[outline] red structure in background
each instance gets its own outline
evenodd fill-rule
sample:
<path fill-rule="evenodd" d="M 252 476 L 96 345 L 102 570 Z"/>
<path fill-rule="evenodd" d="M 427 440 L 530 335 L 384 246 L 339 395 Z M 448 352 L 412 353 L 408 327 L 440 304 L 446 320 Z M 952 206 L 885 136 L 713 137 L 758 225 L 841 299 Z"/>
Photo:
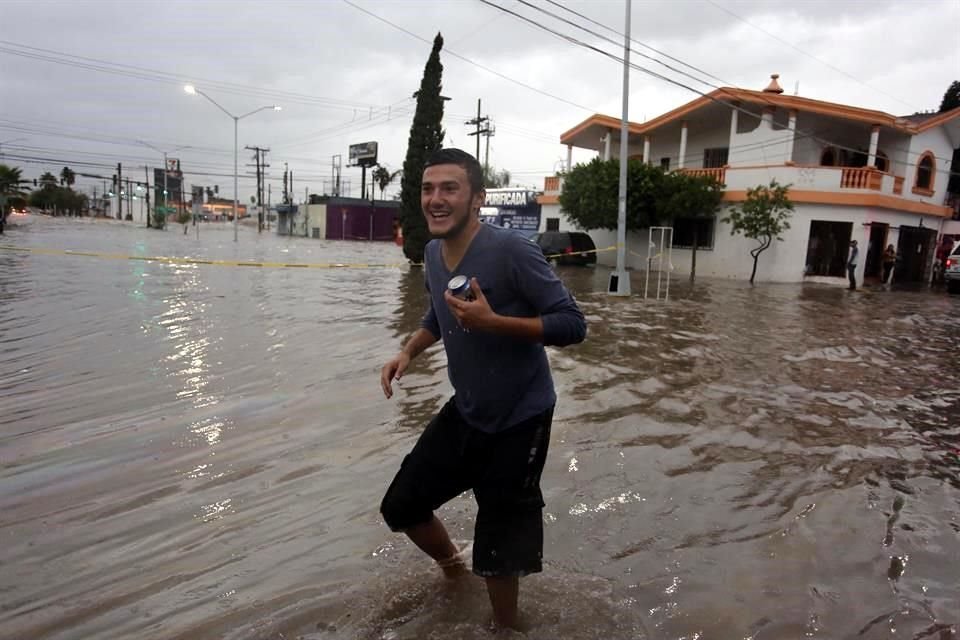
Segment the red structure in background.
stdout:
<path fill-rule="evenodd" d="M 373 202 L 350 198 L 330 198 L 326 204 L 326 240 L 397 241 L 396 222 L 399 216 L 399 202 L 381 201 Z"/>

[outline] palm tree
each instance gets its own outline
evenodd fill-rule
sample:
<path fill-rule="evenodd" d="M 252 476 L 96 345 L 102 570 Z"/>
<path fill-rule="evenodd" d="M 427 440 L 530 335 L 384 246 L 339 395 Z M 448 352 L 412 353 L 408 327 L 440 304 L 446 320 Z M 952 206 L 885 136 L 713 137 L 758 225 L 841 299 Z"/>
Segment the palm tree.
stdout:
<path fill-rule="evenodd" d="M 22 178 L 22 170 L 17 167 L 11 167 L 4 164 L 0 164 L 0 195 L 8 197 L 23 197 L 27 194 L 20 186 L 29 182 Z"/>
<path fill-rule="evenodd" d="M 54 188 L 58 186 L 58 180 L 56 176 L 49 172 L 45 172 L 39 179 L 39 186 L 44 189 Z"/>
<path fill-rule="evenodd" d="M 21 185 L 26 182 L 22 177 L 21 169 L 16 167 L 11 167 L 4 164 L 0 164 L 0 234 L 2 234 L 11 199 L 23 199 L 27 194 L 21 189 Z"/>
<path fill-rule="evenodd" d="M 60 174 L 61 185 L 66 185 L 69 189 L 75 182 L 75 172 L 68 167 L 64 166 Z"/>
<path fill-rule="evenodd" d="M 371 174 L 371 178 L 379 187 L 381 191 L 381 199 L 383 199 L 385 190 L 396 177 L 402 174 L 402 170 L 391 172 L 385 167 L 379 164 L 376 169 Z"/>

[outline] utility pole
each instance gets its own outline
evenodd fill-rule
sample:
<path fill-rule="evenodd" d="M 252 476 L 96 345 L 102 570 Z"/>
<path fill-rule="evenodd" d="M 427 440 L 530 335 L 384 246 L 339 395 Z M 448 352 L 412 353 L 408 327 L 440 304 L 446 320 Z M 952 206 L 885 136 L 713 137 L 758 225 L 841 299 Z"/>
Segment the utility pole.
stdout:
<path fill-rule="evenodd" d="M 334 193 L 330 194 L 338 198 L 341 194 L 341 175 L 342 155 L 333 155 L 332 160 L 331 189 Z"/>
<path fill-rule="evenodd" d="M 492 121 L 490 121 L 482 132 L 480 133 L 486 137 L 486 147 L 484 159 L 484 166 L 488 175 L 490 174 L 489 155 L 489 147 L 490 139 L 495 133 L 495 127 Z"/>
<path fill-rule="evenodd" d="M 122 164 L 118 162 L 117 169 L 117 188 L 118 210 L 117 219 L 122 220 L 123 219 L 122 210 L 123 212 L 122 189 Z"/>
<path fill-rule="evenodd" d="M 132 203 L 133 194 L 131 188 L 131 181 L 129 177 L 126 180 L 126 186 L 127 208 L 127 214 L 132 222 L 134 214 Z"/>
<path fill-rule="evenodd" d="M 481 117 L 481 99 L 478 99 L 477 104 L 477 117 L 464 123 L 467 125 L 475 125 L 476 129 L 475 131 L 467 134 L 469 136 L 476 136 L 476 157 L 479 162 L 480 155 L 480 135 L 482 135 L 481 125 L 489 122 L 489 117 Z"/>
<path fill-rule="evenodd" d="M 269 150 L 268 148 L 246 146 L 245 148 L 255 152 L 257 187 L 258 225 L 258 232 L 262 232 L 264 227 L 264 219 L 265 217 L 263 208 L 264 196 L 264 191 L 263 186 L 265 173 L 265 169 L 270 166 L 265 161 L 265 157 Z"/>
<path fill-rule="evenodd" d="M 272 185 L 267 184 L 267 197 L 266 220 L 267 230 L 270 231 L 270 221 L 269 214 L 271 206 L 272 196 Z"/>
<path fill-rule="evenodd" d="M 622 99 L 622 111 L 620 145 L 618 206 L 617 242 L 617 259 L 616 270 L 610 274 L 608 293 L 617 296 L 630 296 L 630 281 L 625 265 L 626 233 L 627 175 L 629 123 L 628 119 L 629 83 L 629 62 L 632 0 L 626 0 L 626 6 L 624 40 L 624 53 Z"/>
<path fill-rule="evenodd" d="M 147 166 L 144 166 L 146 183 L 145 181 L 146 189 L 146 206 L 147 212 L 146 217 L 147 219 L 146 224 L 147 228 L 151 228 L 152 224 L 151 223 L 150 196 L 149 171 Z M 164 166 L 164 171 L 166 168 Z"/>

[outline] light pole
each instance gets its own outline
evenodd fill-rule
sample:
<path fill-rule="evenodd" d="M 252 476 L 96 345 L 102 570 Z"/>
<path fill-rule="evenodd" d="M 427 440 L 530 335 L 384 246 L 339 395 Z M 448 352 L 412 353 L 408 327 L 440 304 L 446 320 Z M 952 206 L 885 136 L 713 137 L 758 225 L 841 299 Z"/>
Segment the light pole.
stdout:
<path fill-rule="evenodd" d="M 160 149 L 150 144 L 143 140 L 138 140 L 137 142 L 163 155 L 163 194 L 162 192 L 164 215 L 166 215 L 167 187 L 167 178 L 168 170 L 167 157 L 168 153 L 191 148 L 189 145 L 184 145 L 178 146 L 169 152 Z M 148 226 L 150 226 L 149 215 L 148 211 Z M 181 182 L 181 191 L 183 187 Z"/>
<path fill-rule="evenodd" d="M 191 84 L 184 87 L 185 92 L 191 95 L 199 94 L 205 98 L 234 120 L 234 202 L 233 207 L 234 229 L 234 241 L 236 242 L 238 238 L 238 126 L 238 122 L 242 119 L 264 110 L 271 109 L 275 111 L 280 111 L 281 107 L 277 105 L 272 105 L 264 106 L 239 116 L 234 115 L 223 107 L 208 95 Z"/>

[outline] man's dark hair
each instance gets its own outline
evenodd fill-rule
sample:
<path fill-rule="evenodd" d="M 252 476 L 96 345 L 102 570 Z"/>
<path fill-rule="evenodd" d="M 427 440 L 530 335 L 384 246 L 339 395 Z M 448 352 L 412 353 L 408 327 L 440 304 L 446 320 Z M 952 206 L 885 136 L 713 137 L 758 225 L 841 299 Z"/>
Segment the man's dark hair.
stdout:
<path fill-rule="evenodd" d="M 462 167 L 466 172 L 472 195 L 483 190 L 483 173 L 481 165 L 476 158 L 467 152 L 454 148 L 444 148 L 433 152 L 429 155 L 424 165 L 424 169 L 436 165 L 453 164 Z"/>

